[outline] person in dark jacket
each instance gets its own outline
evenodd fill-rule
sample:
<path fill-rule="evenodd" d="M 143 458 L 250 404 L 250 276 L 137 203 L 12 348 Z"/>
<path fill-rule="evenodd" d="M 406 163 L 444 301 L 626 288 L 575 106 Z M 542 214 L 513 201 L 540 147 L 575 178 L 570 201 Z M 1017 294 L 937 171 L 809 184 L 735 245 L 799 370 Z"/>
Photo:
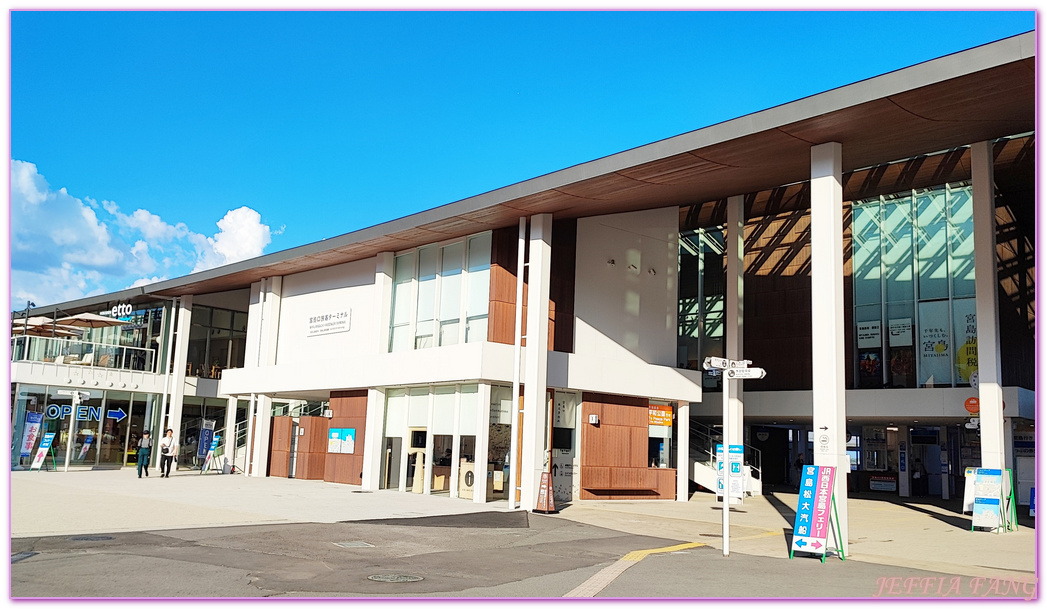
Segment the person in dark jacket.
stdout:
<path fill-rule="evenodd" d="M 148 477 L 148 469 L 153 443 L 148 430 L 143 430 L 142 438 L 138 441 L 137 458 L 138 477 L 141 478 L 144 470 L 146 477 Z"/>

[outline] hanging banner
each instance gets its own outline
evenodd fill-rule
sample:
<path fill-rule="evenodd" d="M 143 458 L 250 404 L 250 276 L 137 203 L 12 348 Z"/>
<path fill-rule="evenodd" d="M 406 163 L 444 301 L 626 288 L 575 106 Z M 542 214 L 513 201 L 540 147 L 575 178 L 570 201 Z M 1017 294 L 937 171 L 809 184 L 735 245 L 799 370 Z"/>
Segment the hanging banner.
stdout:
<path fill-rule="evenodd" d="M 800 551 L 824 555 L 829 534 L 835 467 L 825 466 L 803 465 L 793 535 L 791 551 Z"/>
<path fill-rule="evenodd" d="M 55 434 L 54 432 L 49 432 L 44 434 L 43 438 L 32 463 L 30 469 L 40 469 L 51 447 Z"/>
<path fill-rule="evenodd" d="M 36 443 L 36 441 L 39 436 L 43 418 L 43 413 L 35 412 L 27 412 L 26 416 L 20 452 L 20 457 L 28 457 L 32 456 L 32 450 Z"/>
<path fill-rule="evenodd" d="M 919 302 L 920 343 L 919 350 L 918 386 L 952 385 L 952 360 L 949 342 L 950 333 L 949 322 L 949 301 Z"/>

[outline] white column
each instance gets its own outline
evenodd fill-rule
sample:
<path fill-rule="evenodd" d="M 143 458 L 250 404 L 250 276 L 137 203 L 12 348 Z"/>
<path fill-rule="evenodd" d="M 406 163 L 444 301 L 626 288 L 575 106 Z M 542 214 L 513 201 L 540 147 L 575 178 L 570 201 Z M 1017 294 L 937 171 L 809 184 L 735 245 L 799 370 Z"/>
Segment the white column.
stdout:
<path fill-rule="evenodd" d="M 235 430 L 238 401 L 237 396 L 232 396 L 227 399 L 227 403 L 224 424 L 224 431 L 222 439 L 224 459 L 223 468 L 227 463 L 231 468 L 235 463 L 236 430 Z"/>
<path fill-rule="evenodd" d="M 847 361 L 845 347 L 843 291 L 843 234 L 842 147 L 840 143 L 832 142 L 811 147 L 811 245 L 812 335 L 814 465 L 836 466 L 834 491 L 845 555 L 848 541 L 847 478 L 849 460 L 846 450 L 845 366 Z"/>
<path fill-rule="evenodd" d="M 371 491 L 378 490 L 381 473 L 381 463 L 385 453 L 383 434 L 385 406 L 385 397 L 384 392 L 378 389 L 368 388 L 365 428 L 365 436 L 362 443 L 363 447 L 363 457 L 361 489 Z"/>
<path fill-rule="evenodd" d="M 689 456 L 689 436 L 690 402 L 680 402 L 676 410 L 677 442 L 677 485 L 676 500 L 684 502 L 689 501 L 689 485 L 691 470 Z M 580 403 L 577 411 L 581 411 Z M 581 428 L 579 423 L 576 429 Z"/>
<path fill-rule="evenodd" d="M 391 320 L 392 290 L 395 268 L 395 258 L 392 252 L 384 252 L 377 255 L 375 282 L 375 304 L 377 315 L 375 316 L 379 321 L 376 331 L 377 353 L 389 353 L 389 339 Z"/>
<path fill-rule="evenodd" d="M 193 300 L 192 294 L 180 297 L 177 319 L 174 353 L 171 394 L 167 422 L 161 421 L 161 428 L 171 428 L 175 430 L 177 435 L 181 435 L 181 421 L 185 388 L 188 346 L 191 323 L 192 304 Z"/>
<path fill-rule="evenodd" d="M 477 431 L 475 441 L 473 503 L 485 504 L 487 500 L 487 483 L 489 456 L 489 439 L 491 404 L 491 385 L 481 383 L 478 387 Z M 497 467 L 500 473 L 503 464 L 499 463 Z M 503 488 L 506 488 L 507 481 L 503 481 Z"/>
<path fill-rule="evenodd" d="M 510 429 L 510 458 L 509 479 L 504 481 L 509 509 L 514 510 L 518 508 L 516 494 L 520 464 L 517 457 L 520 420 L 522 405 L 520 397 L 523 327 L 523 295 L 527 230 L 527 218 L 523 217 L 519 221 L 514 318 L 514 351 L 512 397 Z"/>
<path fill-rule="evenodd" d="M 544 450 L 547 420 L 547 380 L 549 309 L 552 227 L 552 214 L 542 214 L 532 216 L 530 226 L 530 252 L 528 265 L 527 338 L 525 362 L 523 408 L 524 412 L 521 467 L 522 477 L 521 503 L 524 509 L 532 510 L 536 508 L 541 473 L 544 468 Z"/>
<path fill-rule="evenodd" d="M 724 338 L 726 359 L 743 360 L 744 286 L 744 197 L 739 195 L 728 198 L 725 243 L 726 263 L 725 280 L 726 298 L 725 309 L 726 313 Z M 736 445 L 743 445 L 743 381 L 724 383 L 725 411 L 730 420 L 724 422 L 729 437 L 725 437 L 725 444 Z"/>
<path fill-rule="evenodd" d="M 258 325 L 257 359 L 255 365 L 262 367 L 274 366 L 277 359 L 278 334 L 281 308 L 282 277 L 272 277 L 261 281 L 261 314 Z M 256 416 L 252 476 L 266 477 L 269 453 L 269 438 L 272 414 L 272 396 L 258 395 L 256 401 L 257 405 Z"/>
<path fill-rule="evenodd" d="M 992 142 L 986 141 L 971 145 L 976 304 L 978 352 L 978 390 L 981 432 L 981 468 L 1005 468 L 1003 418 L 1003 399 L 1000 356 L 999 320 L 997 295 L 998 289 L 996 243 L 995 199 Z"/>

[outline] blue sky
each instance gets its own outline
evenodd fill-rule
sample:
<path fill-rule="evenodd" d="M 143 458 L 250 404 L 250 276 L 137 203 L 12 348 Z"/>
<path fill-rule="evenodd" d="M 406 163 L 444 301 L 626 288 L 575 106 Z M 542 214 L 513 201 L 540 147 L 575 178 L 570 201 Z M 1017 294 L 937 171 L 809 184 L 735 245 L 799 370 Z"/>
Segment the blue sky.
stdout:
<path fill-rule="evenodd" d="M 168 278 L 332 237 L 937 57 L 1034 29 L 1035 12 L 306 12 L 17 12 L 11 12 L 11 307 L 21 310 L 30 299 L 40 306 Z"/>

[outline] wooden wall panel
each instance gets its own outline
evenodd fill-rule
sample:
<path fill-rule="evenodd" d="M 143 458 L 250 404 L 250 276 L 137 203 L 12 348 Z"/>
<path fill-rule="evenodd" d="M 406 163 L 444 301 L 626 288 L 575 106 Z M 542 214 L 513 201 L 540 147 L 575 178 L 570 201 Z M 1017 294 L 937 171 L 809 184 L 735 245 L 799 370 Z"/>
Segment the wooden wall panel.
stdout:
<path fill-rule="evenodd" d="M 573 353 L 576 228 L 576 220 L 554 221 L 550 279 L 549 350 Z M 513 345 L 514 335 L 516 296 L 516 274 L 518 226 L 493 230 L 492 239 L 491 282 L 489 296 L 488 341 Z M 525 271 L 524 289 L 521 302 L 526 303 L 528 290 L 527 275 Z M 526 323 L 527 311 L 524 303 L 523 322 L 523 334 L 527 333 Z"/>
<path fill-rule="evenodd" d="M 291 443 L 291 435 L 292 419 L 288 417 L 273 417 L 270 429 L 269 458 L 267 475 L 275 477 L 288 477 L 289 473 L 288 467 Z"/>
<path fill-rule="evenodd" d="M 333 415 L 329 422 L 329 428 L 350 428 L 356 430 L 355 454 L 326 454 L 325 461 L 326 467 L 323 479 L 329 482 L 358 485 L 362 483 L 363 458 L 365 447 L 367 396 L 367 390 L 351 390 L 353 391 L 331 392 L 330 407 Z"/>
<path fill-rule="evenodd" d="M 647 467 L 648 435 L 648 414 L 649 400 L 645 398 L 589 393 L 583 395 L 579 479 L 581 499 L 675 499 L 675 470 Z M 598 426 L 587 423 L 590 414 L 596 414 L 601 418 Z"/>
<path fill-rule="evenodd" d="M 325 453 L 297 453 L 295 460 L 295 478 L 307 480 L 323 480 L 325 467 Z"/>

